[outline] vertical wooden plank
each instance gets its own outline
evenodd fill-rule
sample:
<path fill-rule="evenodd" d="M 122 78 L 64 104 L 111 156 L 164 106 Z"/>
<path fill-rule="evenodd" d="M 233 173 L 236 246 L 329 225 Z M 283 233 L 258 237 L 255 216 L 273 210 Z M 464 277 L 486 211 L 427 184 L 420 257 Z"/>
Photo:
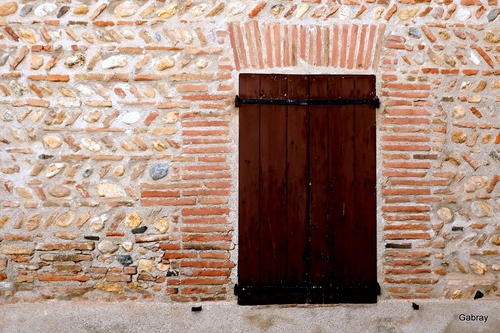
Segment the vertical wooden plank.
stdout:
<path fill-rule="evenodd" d="M 309 194 L 310 206 L 309 210 L 310 218 L 310 266 L 311 274 L 310 281 L 312 287 L 328 285 L 330 254 L 328 250 L 328 243 L 330 242 L 328 228 L 328 208 L 329 204 L 328 191 L 328 166 L 330 162 L 328 159 L 328 140 L 329 136 L 328 109 L 326 106 L 310 106 L 310 113 L 309 163 L 310 185 L 310 196 Z M 328 94 L 328 76 L 310 76 L 310 99 L 325 99 Z M 311 303 L 322 303 L 322 299 L 312 295 Z"/>
<path fill-rule="evenodd" d="M 286 279 L 286 252 L 287 248 L 286 237 L 287 232 L 286 227 L 287 212 L 286 201 L 286 168 L 287 156 L 286 149 L 287 143 L 286 136 L 287 132 L 286 121 L 286 106 L 280 105 L 267 105 L 261 107 L 260 122 L 260 242 L 259 246 L 261 251 L 260 260 L 260 284 L 270 286 L 279 286 L 284 284 Z M 285 98 L 287 91 L 287 77 L 283 75 L 260 75 L 260 97 L 267 99 L 280 99 Z"/>
<path fill-rule="evenodd" d="M 260 266 L 259 257 L 259 164 L 259 137 L 260 133 L 259 128 L 260 119 L 259 112 L 259 105 L 242 104 L 239 109 L 239 237 L 238 280 L 240 285 L 246 286 L 253 285 L 259 281 Z M 245 98 L 253 98 L 258 97 L 260 80 L 258 75 L 248 74 L 241 74 L 239 80 L 239 89 L 240 97 Z M 252 300 L 248 299 L 248 295 L 240 295 L 239 300 L 240 304 L 252 304 Z"/>
<path fill-rule="evenodd" d="M 375 107 L 370 105 L 360 105 L 355 107 L 355 126 L 354 130 L 356 134 L 354 141 L 354 148 L 356 152 L 355 160 L 356 170 L 355 186 L 358 190 L 358 195 L 355 196 L 353 204 L 357 209 L 354 210 L 354 223 L 353 228 L 357 230 L 356 235 L 358 242 L 358 246 L 356 250 L 356 255 L 358 259 L 352 269 L 358 274 L 357 281 L 358 285 L 372 285 L 376 283 L 376 114 Z M 375 98 L 375 76 L 357 76 L 355 83 L 355 94 L 361 98 Z M 367 295 L 360 294 L 356 301 L 376 301 L 376 295 Z"/>
<path fill-rule="evenodd" d="M 308 285 L 308 217 L 308 189 L 309 185 L 308 172 L 308 106 L 289 106 L 287 113 L 287 152 L 287 210 L 288 214 L 287 223 L 287 276 L 286 285 L 291 286 L 300 286 L 304 287 Z M 288 99 L 308 99 L 308 75 L 288 75 Z M 290 293 L 287 300 L 291 303 L 305 303 L 307 299 L 307 293 Z"/>
<path fill-rule="evenodd" d="M 355 151 L 353 146 L 355 122 L 354 105 L 329 106 L 329 122 L 331 129 L 329 140 L 330 149 L 328 153 L 331 160 L 336 162 L 330 164 L 329 195 L 331 202 L 329 209 L 329 215 L 331 219 L 331 236 L 333 240 L 329 245 L 329 252 L 333 255 L 332 266 L 333 271 L 332 282 L 337 287 L 349 287 L 352 283 L 351 267 L 353 261 L 359 260 L 353 251 L 360 245 L 355 235 L 356 231 L 352 229 L 353 212 L 352 201 L 358 190 L 354 185 L 355 177 Z M 354 78 L 350 76 L 337 76 L 329 78 L 329 90 L 336 99 L 354 98 Z M 340 294 L 335 297 L 343 298 Z"/>

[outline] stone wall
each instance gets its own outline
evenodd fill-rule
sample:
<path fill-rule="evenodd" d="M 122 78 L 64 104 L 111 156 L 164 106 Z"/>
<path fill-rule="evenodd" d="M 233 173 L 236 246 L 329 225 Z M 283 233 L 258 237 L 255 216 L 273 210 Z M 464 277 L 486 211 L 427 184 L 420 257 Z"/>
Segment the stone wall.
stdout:
<path fill-rule="evenodd" d="M 497 222 L 500 173 L 496 169 L 499 162 L 500 124 L 496 121 L 500 95 L 500 35 L 497 0 L 393 1 L 326 0 L 292 1 L 120 1 L 60 0 L 8 2 L 0 5 L 0 183 L 0 298 L 6 302 L 52 299 L 199 301 L 233 299 L 232 287 L 237 281 L 237 202 L 238 110 L 233 106 L 240 72 L 273 73 L 376 74 L 381 107 L 378 111 L 378 172 L 379 278 L 383 298 L 495 298 L 498 286 L 500 226 Z"/>

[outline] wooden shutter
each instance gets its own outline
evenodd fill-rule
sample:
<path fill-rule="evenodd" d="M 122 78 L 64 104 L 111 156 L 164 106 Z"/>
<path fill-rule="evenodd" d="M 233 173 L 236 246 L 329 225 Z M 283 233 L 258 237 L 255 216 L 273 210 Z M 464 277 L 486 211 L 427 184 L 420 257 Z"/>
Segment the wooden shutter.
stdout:
<path fill-rule="evenodd" d="M 378 291 L 376 276 L 375 132 L 375 106 L 370 104 L 330 105 L 331 101 L 350 100 L 354 103 L 375 98 L 375 76 L 258 75 L 240 74 L 240 98 L 252 102 L 240 105 L 239 210 L 239 251 L 237 295 L 240 304 L 375 302 Z"/>

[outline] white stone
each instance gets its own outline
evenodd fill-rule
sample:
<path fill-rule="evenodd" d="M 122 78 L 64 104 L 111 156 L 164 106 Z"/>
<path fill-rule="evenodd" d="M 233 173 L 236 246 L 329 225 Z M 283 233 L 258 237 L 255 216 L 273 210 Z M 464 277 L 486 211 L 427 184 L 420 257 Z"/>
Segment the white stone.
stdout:
<path fill-rule="evenodd" d="M 465 108 L 459 104 L 452 109 L 451 116 L 457 119 L 459 119 L 465 116 L 466 114 Z"/>
<path fill-rule="evenodd" d="M 135 112 L 130 112 L 125 114 L 122 119 L 123 122 L 127 124 L 133 124 L 137 122 L 141 117 L 141 116 L 140 112 L 134 111 Z"/>
<path fill-rule="evenodd" d="M 55 4 L 51 3 L 44 3 L 36 8 L 34 11 L 34 15 L 40 17 L 46 16 L 46 15 L 50 14 L 55 11 L 57 7 Z"/>
<path fill-rule="evenodd" d="M 177 122 L 179 118 L 179 112 L 169 112 L 171 113 L 167 113 L 162 119 L 166 124 L 173 124 Z"/>
<path fill-rule="evenodd" d="M 121 17 L 128 17 L 134 15 L 138 10 L 139 6 L 136 4 L 130 1 L 126 1 L 117 6 L 114 11 L 114 14 Z"/>
<path fill-rule="evenodd" d="M 339 18 L 340 20 L 344 20 L 348 19 L 350 15 L 350 11 L 348 7 L 346 6 L 344 6 L 339 12 Z"/>
<path fill-rule="evenodd" d="M 470 59 L 475 65 L 479 65 L 481 62 L 481 61 L 477 55 L 473 52 L 472 51 L 470 55 Z"/>
<path fill-rule="evenodd" d="M 201 58 L 199 59 L 195 62 L 195 66 L 200 69 L 203 69 L 207 67 L 209 63 L 209 61 L 205 58 Z"/>
<path fill-rule="evenodd" d="M 473 259 L 470 260 L 470 265 L 474 273 L 479 274 L 477 275 L 482 275 L 486 274 L 488 270 L 487 265 L 477 260 Z"/>
<path fill-rule="evenodd" d="M 119 177 L 123 176 L 123 175 L 125 172 L 125 166 L 123 165 L 119 165 L 117 166 L 113 169 L 113 173 L 117 176 Z"/>
<path fill-rule="evenodd" d="M 421 53 L 417 53 L 413 59 L 418 65 L 422 65 L 425 62 L 425 58 L 423 54 Z"/>
<path fill-rule="evenodd" d="M 180 28 L 177 28 L 174 30 L 177 36 L 182 42 L 186 44 L 190 44 L 193 42 L 194 38 L 193 36 L 188 30 Z"/>
<path fill-rule="evenodd" d="M 112 56 L 102 61 L 101 65 L 103 69 L 111 69 L 120 67 L 124 67 L 128 65 L 128 62 L 125 56 Z"/>
<path fill-rule="evenodd" d="M 87 86 L 83 85 L 77 85 L 76 88 L 79 92 L 85 96 L 91 96 L 95 94 L 95 92 Z"/>
<path fill-rule="evenodd" d="M 81 106 L 81 102 L 82 101 L 73 99 L 71 100 L 63 99 L 59 99 L 56 103 L 56 107 L 76 108 L 77 108 Z"/>
<path fill-rule="evenodd" d="M 459 8 L 456 13 L 455 16 L 458 20 L 464 22 L 468 20 L 471 16 L 471 12 L 463 7 L 459 7 Z"/>
<path fill-rule="evenodd" d="M 102 215 L 98 217 L 95 217 L 89 220 L 89 229 L 93 232 L 98 232 L 100 231 L 104 228 L 105 224 L 106 220 L 107 222 L 108 216 L 105 214 Z"/>
<path fill-rule="evenodd" d="M 46 148 L 51 149 L 55 149 L 61 147 L 61 146 L 63 142 L 61 139 L 55 136 L 44 136 L 43 138 L 43 142 Z"/>
<path fill-rule="evenodd" d="M 135 37 L 134 33 L 130 30 L 128 29 L 124 29 L 122 33 L 125 38 L 131 40 L 135 38 Z"/>
<path fill-rule="evenodd" d="M 82 145 L 84 147 L 89 150 L 93 152 L 97 152 L 101 150 L 101 146 L 98 143 L 91 139 L 87 138 L 83 138 L 79 141 Z"/>
<path fill-rule="evenodd" d="M 230 16 L 228 15 L 234 16 L 240 14 L 245 10 L 246 6 L 245 4 L 239 1 L 232 3 L 228 6 L 227 15 Z"/>
<path fill-rule="evenodd" d="M 381 7 L 378 7 L 374 12 L 374 19 L 377 20 L 381 18 L 383 11 L 384 13 L 385 8 Z"/>
<path fill-rule="evenodd" d="M 53 177 L 63 170 L 67 165 L 66 163 L 56 163 L 49 165 L 49 166 L 47 170 L 46 175 L 47 178 L 51 178 Z"/>
<path fill-rule="evenodd" d="M 97 190 L 98 196 L 102 197 L 111 198 L 119 198 L 125 196 L 125 193 L 123 189 L 119 186 L 115 184 L 107 183 L 101 183 L 96 186 Z"/>
<path fill-rule="evenodd" d="M 134 246 L 134 243 L 132 242 L 126 241 L 128 242 L 123 242 L 121 245 L 124 250 L 128 252 L 132 251 Z"/>
<path fill-rule="evenodd" d="M 195 16 L 199 16 L 203 15 L 206 10 L 208 7 L 208 5 L 204 3 L 197 6 L 193 7 L 192 11 L 192 15 Z"/>

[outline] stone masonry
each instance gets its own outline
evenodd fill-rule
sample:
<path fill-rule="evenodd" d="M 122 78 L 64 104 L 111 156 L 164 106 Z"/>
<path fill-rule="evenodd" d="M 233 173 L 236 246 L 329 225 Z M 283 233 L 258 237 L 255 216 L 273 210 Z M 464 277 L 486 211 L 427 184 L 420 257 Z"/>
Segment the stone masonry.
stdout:
<path fill-rule="evenodd" d="M 500 281 L 500 183 L 500 121 L 500 7 L 496 0 L 334 0 L 274 1 L 146 0 L 124 1 L 59 0 L 0 2 L 0 300 L 4 302 L 31 302 L 54 299 L 75 300 L 145 300 L 176 301 L 232 300 L 237 276 L 237 242 L 238 110 L 234 105 L 239 73 L 350 74 L 375 74 L 381 106 L 377 113 L 378 203 L 378 277 L 384 298 L 498 298 Z"/>

